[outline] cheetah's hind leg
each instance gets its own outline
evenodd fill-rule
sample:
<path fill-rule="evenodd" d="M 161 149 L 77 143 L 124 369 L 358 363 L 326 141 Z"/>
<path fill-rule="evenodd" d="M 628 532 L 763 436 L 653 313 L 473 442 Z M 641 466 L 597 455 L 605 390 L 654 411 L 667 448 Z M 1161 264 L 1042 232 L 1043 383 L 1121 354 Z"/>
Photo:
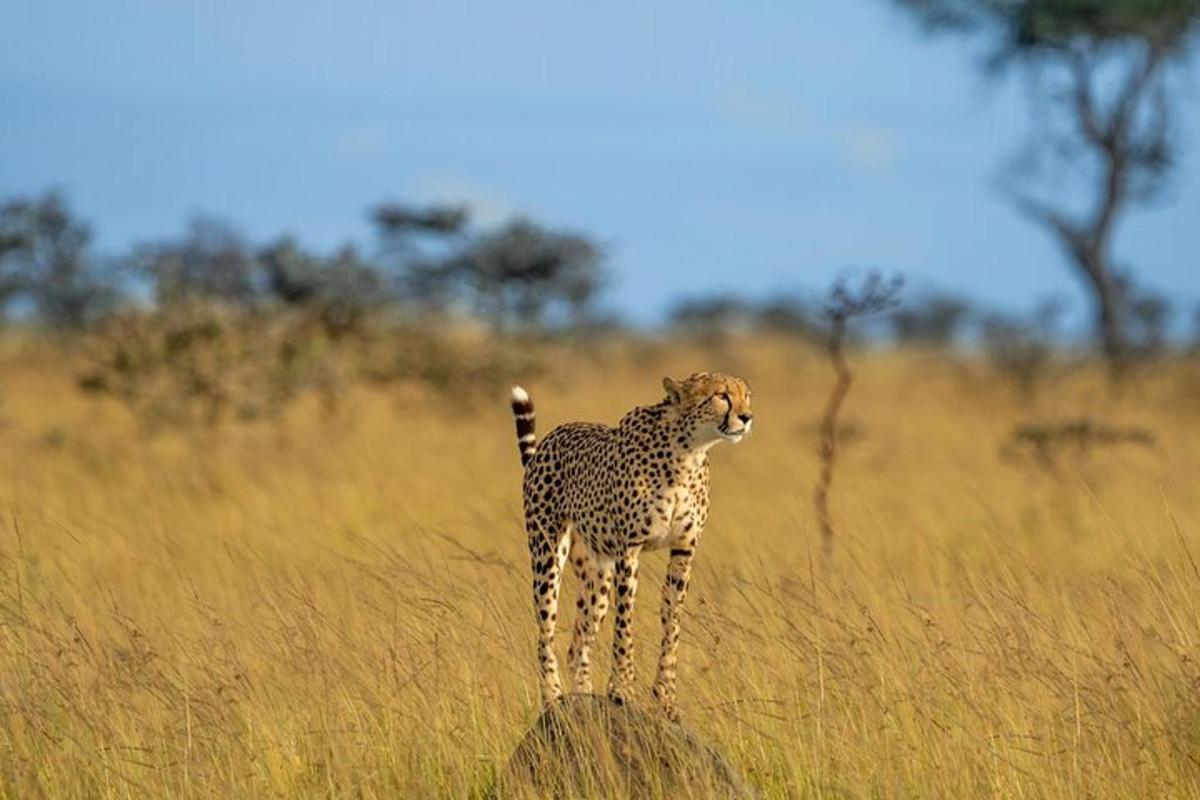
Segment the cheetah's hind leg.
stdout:
<path fill-rule="evenodd" d="M 531 560 L 533 600 L 538 628 L 537 650 L 543 703 L 550 704 L 562 696 L 562 688 L 558 665 L 553 646 L 563 568 L 569 551 L 571 535 L 568 526 L 562 521 L 549 526 L 543 520 L 527 519 L 527 528 Z"/>
<path fill-rule="evenodd" d="M 568 662 L 573 678 L 573 692 L 591 694 L 593 690 L 591 669 L 592 663 L 591 652 L 609 605 L 610 587 L 613 569 L 612 564 L 596 557 L 590 550 L 578 532 L 572 532 L 571 562 L 578 581 L 578 598 L 576 604 L 576 618 L 572 640 L 568 655 Z"/>

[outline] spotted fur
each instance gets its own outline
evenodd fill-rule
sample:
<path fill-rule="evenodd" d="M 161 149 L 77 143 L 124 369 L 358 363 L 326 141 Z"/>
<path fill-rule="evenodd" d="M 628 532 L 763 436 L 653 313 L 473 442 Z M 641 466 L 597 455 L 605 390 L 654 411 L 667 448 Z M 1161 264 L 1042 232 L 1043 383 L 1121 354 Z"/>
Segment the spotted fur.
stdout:
<path fill-rule="evenodd" d="M 532 589 L 538 627 L 538 660 L 542 694 L 548 704 L 563 694 L 553 643 L 563 569 L 569 558 L 580 585 L 576 620 L 568 656 L 575 692 L 592 692 L 591 650 L 610 603 L 616 608 L 612 672 L 607 693 L 623 703 L 634 685 L 632 625 L 640 552 L 668 548 L 670 555 L 662 596 L 662 639 L 653 695 L 670 717 L 676 718 L 676 661 L 682 604 L 687 591 L 692 560 L 708 515 L 709 449 L 722 440 L 738 442 L 751 428 L 750 390 L 742 379 L 717 373 L 697 373 L 679 383 L 667 377 L 662 383 L 668 395 L 655 405 L 633 408 L 615 428 L 593 423 L 570 423 L 554 429 L 538 444 L 534 435 L 534 411 L 527 392 L 515 386 L 512 401 L 524 474 L 524 511 L 533 571 Z"/>

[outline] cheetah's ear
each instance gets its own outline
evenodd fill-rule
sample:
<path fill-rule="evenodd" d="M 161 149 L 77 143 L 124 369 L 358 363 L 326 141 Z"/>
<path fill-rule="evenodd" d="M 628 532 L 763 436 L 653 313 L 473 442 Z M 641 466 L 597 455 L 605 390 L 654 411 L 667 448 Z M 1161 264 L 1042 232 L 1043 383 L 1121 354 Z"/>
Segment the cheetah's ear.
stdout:
<path fill-rule="evenodd" d="M 667 393 L 672 404 L 678 404 L 682 401 L 683 386 L 668 376 L 663 378 L 663 386 Z"/>

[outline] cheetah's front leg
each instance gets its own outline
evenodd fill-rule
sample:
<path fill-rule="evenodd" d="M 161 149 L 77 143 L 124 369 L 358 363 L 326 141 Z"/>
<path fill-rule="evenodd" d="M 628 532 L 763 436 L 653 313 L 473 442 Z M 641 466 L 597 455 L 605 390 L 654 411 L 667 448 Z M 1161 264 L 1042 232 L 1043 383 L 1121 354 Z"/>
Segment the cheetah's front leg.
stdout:
<path fill-rule="evenodd" d="M 637 578 L 640 548 L 633 548 L 616 560 L 614 586 L 616 610 L 613 641 L 613 666 L 608 689 L 609 698 L 623 704 L 630 695 L 634 681 L 632 616 L 638 583 Z"/>
<path fill-rule="evenodd" d="M 667 573 L 664 583 L 661 616 L 663 631 L 657 677 L 652 690 L 655 697 L 669 718 L 678 722 L 679 714 L 676 704 L 676 671 L 682 606 L 686 596 L 694 550 L 690 547 L 671 549 Z"/>

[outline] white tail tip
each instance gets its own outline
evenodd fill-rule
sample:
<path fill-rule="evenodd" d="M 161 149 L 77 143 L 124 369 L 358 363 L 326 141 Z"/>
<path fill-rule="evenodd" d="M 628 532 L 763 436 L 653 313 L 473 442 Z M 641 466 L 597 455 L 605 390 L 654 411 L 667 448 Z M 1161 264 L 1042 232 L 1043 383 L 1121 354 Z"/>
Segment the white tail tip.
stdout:
<path fill-rule="evenodd" d="M 513 401 L 524 403 L 529 402 L 529 396 L 525 389 L 519 386 L 513 386 L 511 392 Z"/>

